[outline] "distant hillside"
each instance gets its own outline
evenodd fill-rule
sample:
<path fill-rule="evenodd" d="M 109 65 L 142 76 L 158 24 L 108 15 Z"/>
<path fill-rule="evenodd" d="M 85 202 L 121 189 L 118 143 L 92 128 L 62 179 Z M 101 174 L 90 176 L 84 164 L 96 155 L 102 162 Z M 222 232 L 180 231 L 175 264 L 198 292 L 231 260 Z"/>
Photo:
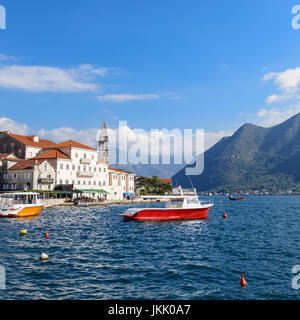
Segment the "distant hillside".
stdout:
<path fill-rule="evenodd" d="M 148 165 L 139 164 L 135 165 L 131 164 L 125 165 L 115 164 L 111 164 L 111 166 L 121 169 L 126 171 L 133 172 L 138 176 L 143 176 L 148 177 L 157 176 L 161 178 L 169 178 L 171 177 L 177 172 L 185 166 L 183 165 L 174 165 L 176 164 L 165 165 L 161 164 L 155 165 L 150 164 Z"/>
<path fill-rule="evenodd" d="M 198 176 L 190 176 L 193 184 L 200 191 L 225 191 L 232 192 L 238 190 L 266 190 L 272 192 L 291 189 L 300 191 L 300 115 L 299 113 L 286 121 L 276 126 L 269 128 L 265 128 L 250 124 L 245 124 L 234 133 L 231 137 L 227 137 L 222 139 L 204 154 L 205 164 L 205 168 L 203 174 Z M 171 179 L 184 187 L 190 187 L 190 183 L 188 178 L 185 174 L 185 167 L 176 174 Z"/>

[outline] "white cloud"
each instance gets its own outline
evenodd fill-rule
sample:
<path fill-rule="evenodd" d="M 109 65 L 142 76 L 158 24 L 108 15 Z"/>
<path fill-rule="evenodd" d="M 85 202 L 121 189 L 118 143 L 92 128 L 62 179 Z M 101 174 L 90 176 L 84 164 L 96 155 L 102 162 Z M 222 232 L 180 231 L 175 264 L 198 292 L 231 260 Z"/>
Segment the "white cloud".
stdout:
<path fill-rule="evenodd" d="M 224 137 L 230 136 L 234 133 L 233 130 L 220 130 L 222 131 L 214 132 L 205 132 L 205 150 L 207 150 L 209 149 L 221 139 Z"/>
<path fill-rule="evenodd" d="M 117 103 L 129 101 L 146 100 L 154 99 L 158 99 L 160 95 L 156 94 L 108 94 L 106 95 L 98 96 L 97 99 L 102 102 L 108 102 Z"/>
<path fill-rule="evenodd" d="M 25 124 L 17 122 L 8 118 L 0 118 L 0 130 L 4 131 L 9 130 L 13 133 L 25 135 L 36 134 L 41 138 L 48 139 L 58 143 L 68 140 L 74 140 L 95 148 L 97 148 L 97 139 L 99 132 L 99 128 L 89 128 L 80 130 L 69 127 L 54 128 L 49 130 L 41 129 L 37 132 L 35 132 Z M 114 144 L 119 136 L 122 141 L 127 138 L 129 151 L 132 146 L 134 146 L 137 142 L 142 146 L 149 146 L 149 143 L 154 143 L 158 137 L 161 140 L 170 138 L 183 135 L 183 130 L 182 133 L 179 129 L 169 130 L 161 130 L 157 131 L 150 137 L 150 131 L 133 129 L 128 126 L 122 126 L 119 128 L 114 129 L 108 128 L 108 132 L 111 142 L 111 148 L 113 148 Z M 204 132 L 205 146 L 205 151 L 211 147 L 223 137 L 233 135 L 231 129 L 226 131 L 212 132 Z M 170 151 L 170 155 L 179 155 L 184 151 L 175 149 L 173 154 L 173 149 L 164 148 L 160 145 L 156 150 L 156 154 L 165 155 Z M 194 133 L 192 133 L 187 142 L 188 142 L 186 151 L 192 155 L 195 151 L 195 146 L 193 145 Z M 148 154 L 148 150 L 141 150 L 141 154 Z M 123 150 L 121 145 L 120 147 L 121 153 L 127 150 Z M 112 149 L 110 153 L 114 153 Z"/>
<path fill-rule="evenodd" d="M 289 99 L 293 96 L 289 95 L 279 95 L 276 94 L 268 96 L 265 100 L 266 103 L 269 104 L 282 101 Z"/>
<path fill-rule="evenodd" d="M 15 61 L 20 60 L 16 58 L 16 57 L 4 55 L 5 54 L 0 54 L 0 61 L 7 61 L 12 60 L 10 61 Z"/>
<path fill-rule="evenodd" d="M 74 140 L 84 144 L 92 147 L 96 147 L 97 141 L 96 143 L 96 138 L 98 130 L 97 128 L 91 128 L 78 130 L 68 127 L 60 127 L 62 128 L 57 128 L 49 130 L 40 129 L 37 133 L 39 137 L 52 140 L 53 141 L 58 143 L 61 142 L 69 140 Z"/>
<path fill-rule="evenodd" d="M 271 72 L 267 74 L 263 77 L 263 80 L 266 81 L 273 80 L 274 84 L 281 90 L 288 93 L 294 93 L 299 89 L 300 79 L 300 68 L 298 67 L 294 69 L 288 69 L 285 71 L 277 73 L 273 72 Z"/>
<path fill-rule="evenodd" d="M 0 131 L 11 131 L 12 133 L 24 135 L 28 134 L 29 130 L 28 126 L 26 124 L 20 123 L 17 122 L 11 119 L 3 117 L 4 118 L 0 118 Z"/>
<path fill-rule="evenodd" d="M 13 65 L 11 66 L 6 66 L 0 67 L 0 87 L 10 89 L 17 89 L 35 92 L 97 92 L 99 89 L 99 85 L 95 81 L 88 82 L 98 76 L 103 76 L 108 72 L 109 68 L 98 68 L 98 69 L 91 65 L 81 65 L 75 69 L 65 69 L 54 67 L 32 66 L 27 66 Z"/>
<path fill-rule="evenodd" d="M 263 109 L 261 109 L 257 114 L 257 116 L 261 119 L 262 119 L 259 123 L 259 125 L 266 127 L 270 127 L 278 124 L 286 120 L 300 112 L 300 104 L 299 104 L 284 110 L 277 109 L 279 108 L 273 108 L 269 110 Z"/>

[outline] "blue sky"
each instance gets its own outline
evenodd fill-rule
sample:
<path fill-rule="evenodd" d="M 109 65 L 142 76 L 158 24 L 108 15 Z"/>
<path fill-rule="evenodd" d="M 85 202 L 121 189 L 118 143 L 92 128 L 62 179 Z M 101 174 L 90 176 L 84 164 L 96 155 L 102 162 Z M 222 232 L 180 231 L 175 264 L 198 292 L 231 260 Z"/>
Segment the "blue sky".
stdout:
<path fill-rule="evenodd" d="M 286 0 L 226 0 L 186 0 L 151 0 L 91 0 L 85 1 L 49 0 L 0 0 L 7 12 L 7 30 L 0 30 L 0 118 L 8 119 L 19 131 L 19 126 L 26 125 L 27 131 L 38 132 L 42 129 L 52 137 L 54 129 L 71 128 L 77 132 L 85 132 L 99 125 L 104 117 L 110 127 L 117 127 L 119 120 L 126 120 L 131 128 L 141 128 L 148 130 L 155 128 L 203 129 L 215 135 L 214 139 L 224 134 L 235 130 L 246 121 L 263 125 L 272 125 L 300 111 L 298 93 L 300 57 L 300 30 L 291 28 L 292 8 L 298 2 Z M 0 129 L 5 129 L 4 119 L 0 124 Z"/>

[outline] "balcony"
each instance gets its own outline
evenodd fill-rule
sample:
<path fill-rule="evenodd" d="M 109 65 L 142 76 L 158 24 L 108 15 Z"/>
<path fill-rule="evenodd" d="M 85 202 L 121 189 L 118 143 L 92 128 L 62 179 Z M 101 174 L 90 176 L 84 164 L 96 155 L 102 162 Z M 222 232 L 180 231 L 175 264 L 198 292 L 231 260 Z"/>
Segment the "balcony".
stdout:
<path fill-rule="evenodd" d="M 82 158 L 81 160 L 80 158 L 80 163 L 86 165 L 90 165 L 91 164 L 91 160 L 90 159 L 86 159 Z"/>
<path fill-rule="evenodd" d="M 50 178 L 39 178 L 38 180 L 38 184 L 49 185 L 54 183 L 54 179 Z"/>
<path fill-rule="evenodd" d="M 77 171 L 77 176 L 78 178 L 82 177 L 89 178 L 93 178 L 94 176 L 94 172 L 82 171 Z"/>

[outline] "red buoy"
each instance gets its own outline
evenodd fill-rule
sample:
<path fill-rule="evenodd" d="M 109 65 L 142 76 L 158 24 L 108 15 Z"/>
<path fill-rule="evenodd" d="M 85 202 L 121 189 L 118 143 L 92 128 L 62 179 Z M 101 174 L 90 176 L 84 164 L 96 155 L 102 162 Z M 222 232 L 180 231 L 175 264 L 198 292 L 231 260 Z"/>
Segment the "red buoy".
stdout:
<path fill-rule="evenodd" d="M 49 235 L 46 231 L 45 236 L 47 239 L 49 236 Z"/>
<path fill-rule="evenodd" d="M 226 213 L 224 211 L 223 218 L 225 219 L 229 218 L 228 217 Z"/>
<path fill-rule="evenodd" d="M 246 279 L 245 281 L 245 277 L 246 276 L 242 275 L 241 276 L 240 284 L 242 288 L 245 288 L 247 284 Z"/>

